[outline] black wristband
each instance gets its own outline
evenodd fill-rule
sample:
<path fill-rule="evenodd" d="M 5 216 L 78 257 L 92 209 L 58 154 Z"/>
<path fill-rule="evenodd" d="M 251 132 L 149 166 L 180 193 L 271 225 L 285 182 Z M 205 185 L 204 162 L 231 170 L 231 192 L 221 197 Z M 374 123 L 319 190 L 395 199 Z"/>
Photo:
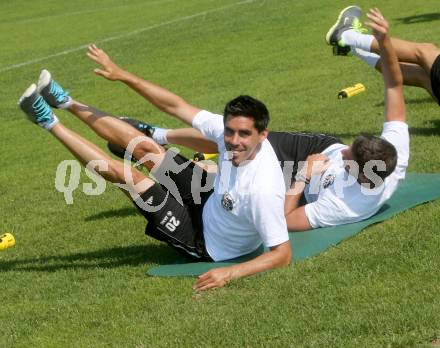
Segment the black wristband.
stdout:
<path fill-rule="evenodd" d="M 300 172 L 295 176 L 295 181 L 299 182 L 303 182 L 307 185 L 310 184 L 310 180 L 308 179 L 307 178 L 305 175 Z"/>

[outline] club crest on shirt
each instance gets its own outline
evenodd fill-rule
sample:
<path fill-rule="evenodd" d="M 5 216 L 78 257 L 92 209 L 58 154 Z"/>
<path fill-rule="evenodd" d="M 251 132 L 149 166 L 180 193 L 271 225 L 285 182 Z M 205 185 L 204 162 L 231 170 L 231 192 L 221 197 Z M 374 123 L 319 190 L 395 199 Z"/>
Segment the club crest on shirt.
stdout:
<path fill-rule="evenodd" d="M 328 175 L 324 178 L 323 185 L 324 189 L 328 188 L 330 186 L 334 183 L 336 176 L 334 174 L 330 174 Z"/>
<path fill-rule="evenodd" d="M 235 202 L 232 196 L 227 192 L 223 195 L 223 196 L 221 201 L 222 205 L 225 210 L 230 211 L 234 208 L 234 204 Z"/>

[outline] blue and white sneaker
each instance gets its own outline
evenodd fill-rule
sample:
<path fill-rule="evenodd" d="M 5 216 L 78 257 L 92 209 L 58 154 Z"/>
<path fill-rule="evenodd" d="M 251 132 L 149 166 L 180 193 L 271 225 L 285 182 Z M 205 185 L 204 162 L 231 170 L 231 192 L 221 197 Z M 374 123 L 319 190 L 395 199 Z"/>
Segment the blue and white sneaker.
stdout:
<path fill-rule="evenodd" d="M 58 119 L 53 113 L 49 105 L 48 105 L 40 94 L 38 94 L 37 87 L 35 84 L 31 84 L 20 98 L 18 103 L 20 108 L 27 116 L 30 121 L 39 125 L 47 130 L 51 130 L 55 125 L 59 123 Z"/>
<path fill-rule="evenodd" d="M 71 103 L 71 98 L 68 92 L 63 89 L 57 82 L 53 80 L 50 72 L 44 69 L 41 72 L 38 80 L 37 87 L 38 92 L 50 106 L 61 109 L 69 107 Z"/>

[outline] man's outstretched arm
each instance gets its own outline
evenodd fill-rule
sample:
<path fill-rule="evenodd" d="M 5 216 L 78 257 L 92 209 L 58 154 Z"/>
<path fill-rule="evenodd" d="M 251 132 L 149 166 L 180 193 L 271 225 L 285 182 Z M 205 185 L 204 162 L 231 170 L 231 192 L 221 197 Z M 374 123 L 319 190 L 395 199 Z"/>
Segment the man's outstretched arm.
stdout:
<path fill-rule="evenodd" d="M 124 83 L 146 99 L 152 104 L 162 111 L 178 118 L 184 122 L 192 126 L 192 121 L 195 115 L 201 110 L 189 104 L 181 97 L 161 87 L 143 79 L 129 72 L 124 70 L 114 63 L 106 53 L 94 45 L 90 45 L 88 51 L 87 56 L 101 66 L 93 71 L 97 74 L 111 81 L 119 81 Z"/>
<path fill-rule="evenodd" d="M 366 23 L 366 24 L 373 29 L 373 34 L 378 42 L 380 51 L 382 72 L 385 88 L 385 115 L 386 121 L 406 121 L 406 115 L 404 98 L 403 93 L 403 78 L 396 53 L 392 45 L 391 40 L 388 34 L 389 29 L 389 25 L 381 13 L 377 8 L 371 9 L 367 15 L 370 21 Z"/>
<path fill-rule="evenodd" d="M 265 271 L 290 264 L 292 253 L 290 243 L 291 242 L 287 241 L 270 249 L 271 250 L 249 261 L 232 266 L 213 269 L 199 276 L 194 286 L 194 290 L 201 291 L 222 287 L 224 286 L 233 280 Z"/>

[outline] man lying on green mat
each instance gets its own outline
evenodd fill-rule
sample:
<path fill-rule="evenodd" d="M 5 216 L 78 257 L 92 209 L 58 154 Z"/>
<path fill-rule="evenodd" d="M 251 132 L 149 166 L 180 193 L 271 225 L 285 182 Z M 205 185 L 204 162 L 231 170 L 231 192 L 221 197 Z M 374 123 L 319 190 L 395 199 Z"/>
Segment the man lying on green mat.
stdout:
<path fill-rule="evenodd" d="M 105 52 L 91 44 L 88 56 L 102 66 L 96 73 L 110 80 L 120 80 L 138 92 L 158 108 L 192 125 L 217 145 L 221 155 L 214 187 L 199 193 L 197 198 L 193 193 L 193 182 L 202 187 L 211 176 L 194 163 L 171 151 L 166 151 L 153 140 L 128 124 L 101 111 L 72 99 L 62 87 L 54 81 L 47 70 L 42 71 L 37 85 L 33 84 L 26 90 L 18 103 L 30 120 L 46 129 L 70 151 L 82 164 L 95 171 L 105 179 L 120 186 L 136 205 L 141 213 L 148 221 L 146 232 L 149 236 L 165 242 L 194 261 L 223 261 L 251 253 L 263 245 L 270 250 L 242 264 L 224 267 L 209 271 L 199 277 L 194 287 L 197 291 L 224 286 L 231 280 L 289 264 L 291 260 L 291 248 L 283 210 L 286 190 L 283 181 L 283 175 L 273 148 L 267 140 L 269 116 L 268 110 L 263 103 L 249 96 L 239 96 L 227 104 L 223 115 L 217 115 L 190 105 L 177 95 L 121 69 L 111 61 Z M 105 140 L 126 148 L 153 173 L 158 182 L 136 169 L 112 158 L 100 149 L 60 123 L 50 107 L 66 109 L 86 124 Z M 318 166 L 309 166 L 304 174 L 307 179 L 314 174 L 319 175 L 328 165 L 326 161 L 321 161 Z M 320 158 L 319 154 L 310 159 Z"/>
<path fill-rule="evenodd" d="M 30 120 L 46 129 L 70 151 L 83 165 L 93 169 L 105 179 L 122 187 L 148 222 L 146 234 L 166 243 L 196 261 L 219 261 L 236 258 L 254 251 L 263 244 L 271 250 L 243 264 L 211 270 L 199 277 L 194 287 L 198 291 L 224 286 L 231 280 L 289 264 L 291 260 L 291 250 L 286 223 L 283 213 L 285 190 L 282 172 L 273 149 L 267 140 L 269 113 L 264 104 L 250 96 L 239 96 L 226 105 L 224 115 L 218 115 L 196 108 L 170 92 L 120 69 L 109 60 L 105 52 L 92 45 L 89 49 L 89 55 L 104 67 L 97 72 L 111 79 L 124 80 L 131 87 L 139 91 L 154 104 L 204 132 L 209 138 L 216 141 L 224 161 L 220 162 L 214 188 L 200 193 L 198 199 L 194 197 L 192 187 L 194 176 L 202 182 L 207 180 L 208 174 L 192 162 L 173 152 L 167 151 L 137 130 L 121 120 L 72 99 L 63 88 L 54 81 L 48 71 L 43 69 L 37 86 L 33 83 L 20 98 L 19 104 Z M 139 159 L 148 154 L 145 165 L 160 182 L 154 181 L 139 170 L 112 158 L 100 149 L 60 123 L 50 107 L 66 109 L 85 123 L 103 138 L 129 148 L 134 157 Z M 259 170 L 267 165 L 266 170 Z"/>
<path fill-rule="evenodd" d="M 381 137 L 366 135 L 361 135 L 356 138 L 351 146 L 342 145 L 337 138 L 320 134 L 313 134 L 278 132 L 269 132 L 268 139 L 288 176 L 286 182 L 292 185 L 284 208 L 289 231 L 307 230 L 312 228 L 338 225 L 361 221 L 374 215 L 396 190 L 400 182 L 404 179 L 409 157 L 409 140 L 408 127 L 406 123 L 402 81 L 402 75 L 388 33 L 388 23 L 377 9 L 372 9 L 368 15 L 371 20 L 370 24 L 381 51 L 385 89 L 385 121 Z M 169 130 L 150 126 L 132 119 L 125 119 L 161 144 L 171 143 L 190 147 L 197 151 L 208 153 L 218 152 L 216 145 L 196 130 L 192 129 Z M 331 166 L 319 177 L 313 177 L 311 181 L 298 170 L 298 164 L 307 160 L 309 156 L 318 152 L 330 160 Z M 331 30 L 331 35 L 338 37 L 348 31 L 353 31 L 353 26 L 360 14 L 358 7 L 352 6 L 342 11 L 336 23 Z M 110 151 L 122 157 L 125 149 L 109 143 Z M 300 201 L 303 192 L 307 204 L 301 206 Z"/>

